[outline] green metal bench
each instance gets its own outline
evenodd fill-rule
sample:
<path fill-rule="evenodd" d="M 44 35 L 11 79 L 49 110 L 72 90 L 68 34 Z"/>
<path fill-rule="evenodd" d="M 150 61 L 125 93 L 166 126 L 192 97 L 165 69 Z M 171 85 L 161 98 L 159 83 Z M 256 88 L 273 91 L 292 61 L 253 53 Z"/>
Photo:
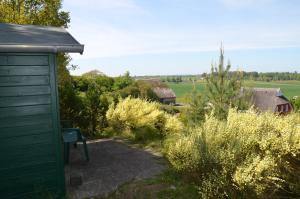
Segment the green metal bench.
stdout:
<path fill-rule="evenodd" d="M 86 142 L 86 138 L 82 135 L 79 128 L 62 128 L 62 133 L 64 145 L 64 159 L 66 164 L 70 163 L 69 162 L 70 144 L 74 144 L 75 147 L 77 147 L 77 142 L 82 142 L 83 144 L 86 161 L 89 161 L 89 156 Z"/>

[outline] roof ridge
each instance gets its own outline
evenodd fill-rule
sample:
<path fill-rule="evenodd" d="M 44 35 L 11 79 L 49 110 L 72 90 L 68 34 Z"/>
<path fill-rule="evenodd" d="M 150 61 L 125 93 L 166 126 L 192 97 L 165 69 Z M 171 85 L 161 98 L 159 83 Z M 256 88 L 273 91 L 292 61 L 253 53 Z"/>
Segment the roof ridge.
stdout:
<path fill-rule="evenodd" d="M 26 27 L 33 28 L 48 29 L 48 30 L 51 29 L 59 29 L 65 32 L 67 32 L 66 29 L 68 29 L 62 26 L 53 26 L 41 25 L 27 24 L 23 24 L 7 23 L 1 23 L 0 21 L 0 28 L 2 24 L 3 25 L 11 26 L 20 27 Z"/>

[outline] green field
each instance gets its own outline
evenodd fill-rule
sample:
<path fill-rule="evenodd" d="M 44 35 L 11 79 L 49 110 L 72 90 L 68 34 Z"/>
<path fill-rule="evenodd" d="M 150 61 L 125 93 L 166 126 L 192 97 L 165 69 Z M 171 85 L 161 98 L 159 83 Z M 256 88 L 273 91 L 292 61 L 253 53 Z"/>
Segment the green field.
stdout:
<path fill-rule="evenodd" d="M 286 97 L 290 98 L 294 96 L 299 96 L 300 94 L 300 81 L 285 81 L 271 82 L 251 81 L 245 81 L 244 84 L 248 87 L 253 87 L 274 88 L 280 88 Z M 185 97 L 193 88 L 193 84 L 190 82 L 184 82 L 180 83 L 168 83 L 168 84 L 173 90 L 176 94 L 178 103 L 179 102 L 183 102 L 185 101 Z M 196 89 L 200 92 L 204 92 L 205 90 L 205 84 L 207 84 L 203 81 L 204 82 L 197 82 L 195 86 L 196 86 Z"/>

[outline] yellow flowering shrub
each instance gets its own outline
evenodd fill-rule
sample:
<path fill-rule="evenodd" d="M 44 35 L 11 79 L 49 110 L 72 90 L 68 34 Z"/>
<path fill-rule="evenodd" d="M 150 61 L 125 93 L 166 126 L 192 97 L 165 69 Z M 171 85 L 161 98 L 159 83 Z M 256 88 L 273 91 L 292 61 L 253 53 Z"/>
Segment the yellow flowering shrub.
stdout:
<path fill-rule="evenodd" d="M 300 197 L 300 114 L 294 113 L 285 116 L 281 116 L 270 113 L 256 113 L 253 109 L 246 112 L 239 112 L 234 109 L 230 109 L 228 116 L 227 121 L 220 121 L 212 116 L 207 116 L 202 126 L 175 138 L 169 137 L 166 143 L 166 155 L 172 165 L 180 172 L 197 176 L 196 184 L 199 183 L 199 191 L 204 198 L 235 198 L 239 197 L 248 198 L 269 198 L 292 197 Z"/>
<path fill-rule="evenodd" d="M 198 154 L 198 148 L 196 144 L 195 145 L 196 139 L 195 141 L 196 137 L 192 135 L 186 136 L 183 135 L 182 137 L 178 137 L 178 135 L 172 138 L 176 140 L 166 140 L 165 145 L 165 152 L 168 156 L 169 162 L 173 165 L 176 170 L 185 172 L 187 171 L 191 171 L 191 172 L 197 169 L 198 163 L 199 165 L 200 158 Z"/>
<path fill-rule="evenodd" d="M 166 114 L 164 114 L 166 119 L 165 122 L 165 124 L 163 130 L 166 135 L 171 134 L 175 134 L 182 133 L 182 132 L 184 129 L 183 123 L 178 120 L 178 118 L 172 115 Z"/>
<path fill-rule="evenodd" d="M 122 99 L 116 105 L 112 104 L 106 114 L 108 122 L 113 128 L 120 131 L 127 130 L 133 130 L 134 133 L 139 133 L 139 129 L 148 129 L 162 135 L 179 133 L 183 128 L 182 124 L 176 117 L 166 113 L 160 109 L 160 105 L 155 102 L 150 102 L 144 99 L 127 97 L 128 98 Z"/>

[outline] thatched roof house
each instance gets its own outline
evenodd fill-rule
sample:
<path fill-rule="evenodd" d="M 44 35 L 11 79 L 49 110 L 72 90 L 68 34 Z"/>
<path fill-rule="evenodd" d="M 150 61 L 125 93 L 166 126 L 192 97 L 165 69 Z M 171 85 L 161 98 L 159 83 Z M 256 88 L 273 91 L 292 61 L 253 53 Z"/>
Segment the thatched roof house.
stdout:
<path fill-rule="evenodd" d="M 170 104 L 175 104 L 176 102 L 176 95 L 173 90 L 169 87 L 168 86 L 168 85 L 161 81 L 157 79 L 148 79 L 144 80 L 140 80 L 146 82 L 151 86 L 152 90 L 157 96 L 159 99 L 161 103 Z"/>
<path fill-rule="evenodd" d="M 161 102 L 166 102 L 166 100 L 169 100 L 174 101 L 174 104 L 176 100 L 176 96 L 174 92 L 171 88 L 164 88 L 156 87 L 154 88 L 153 89 L 154 93 L 162 100 L 164 100 Z"/>
<path fill-rule="evenodd" d="M 282 113 L 287 113 L 293 110 L 293 108 L 291 104 L 288 99 L 284 96 L 280 89 L 281 88 L 253 88 L 252 91 L 252 95 L 251 99 L 253 104 L 258 110 L 263 111 L 268 111 Z"/>

